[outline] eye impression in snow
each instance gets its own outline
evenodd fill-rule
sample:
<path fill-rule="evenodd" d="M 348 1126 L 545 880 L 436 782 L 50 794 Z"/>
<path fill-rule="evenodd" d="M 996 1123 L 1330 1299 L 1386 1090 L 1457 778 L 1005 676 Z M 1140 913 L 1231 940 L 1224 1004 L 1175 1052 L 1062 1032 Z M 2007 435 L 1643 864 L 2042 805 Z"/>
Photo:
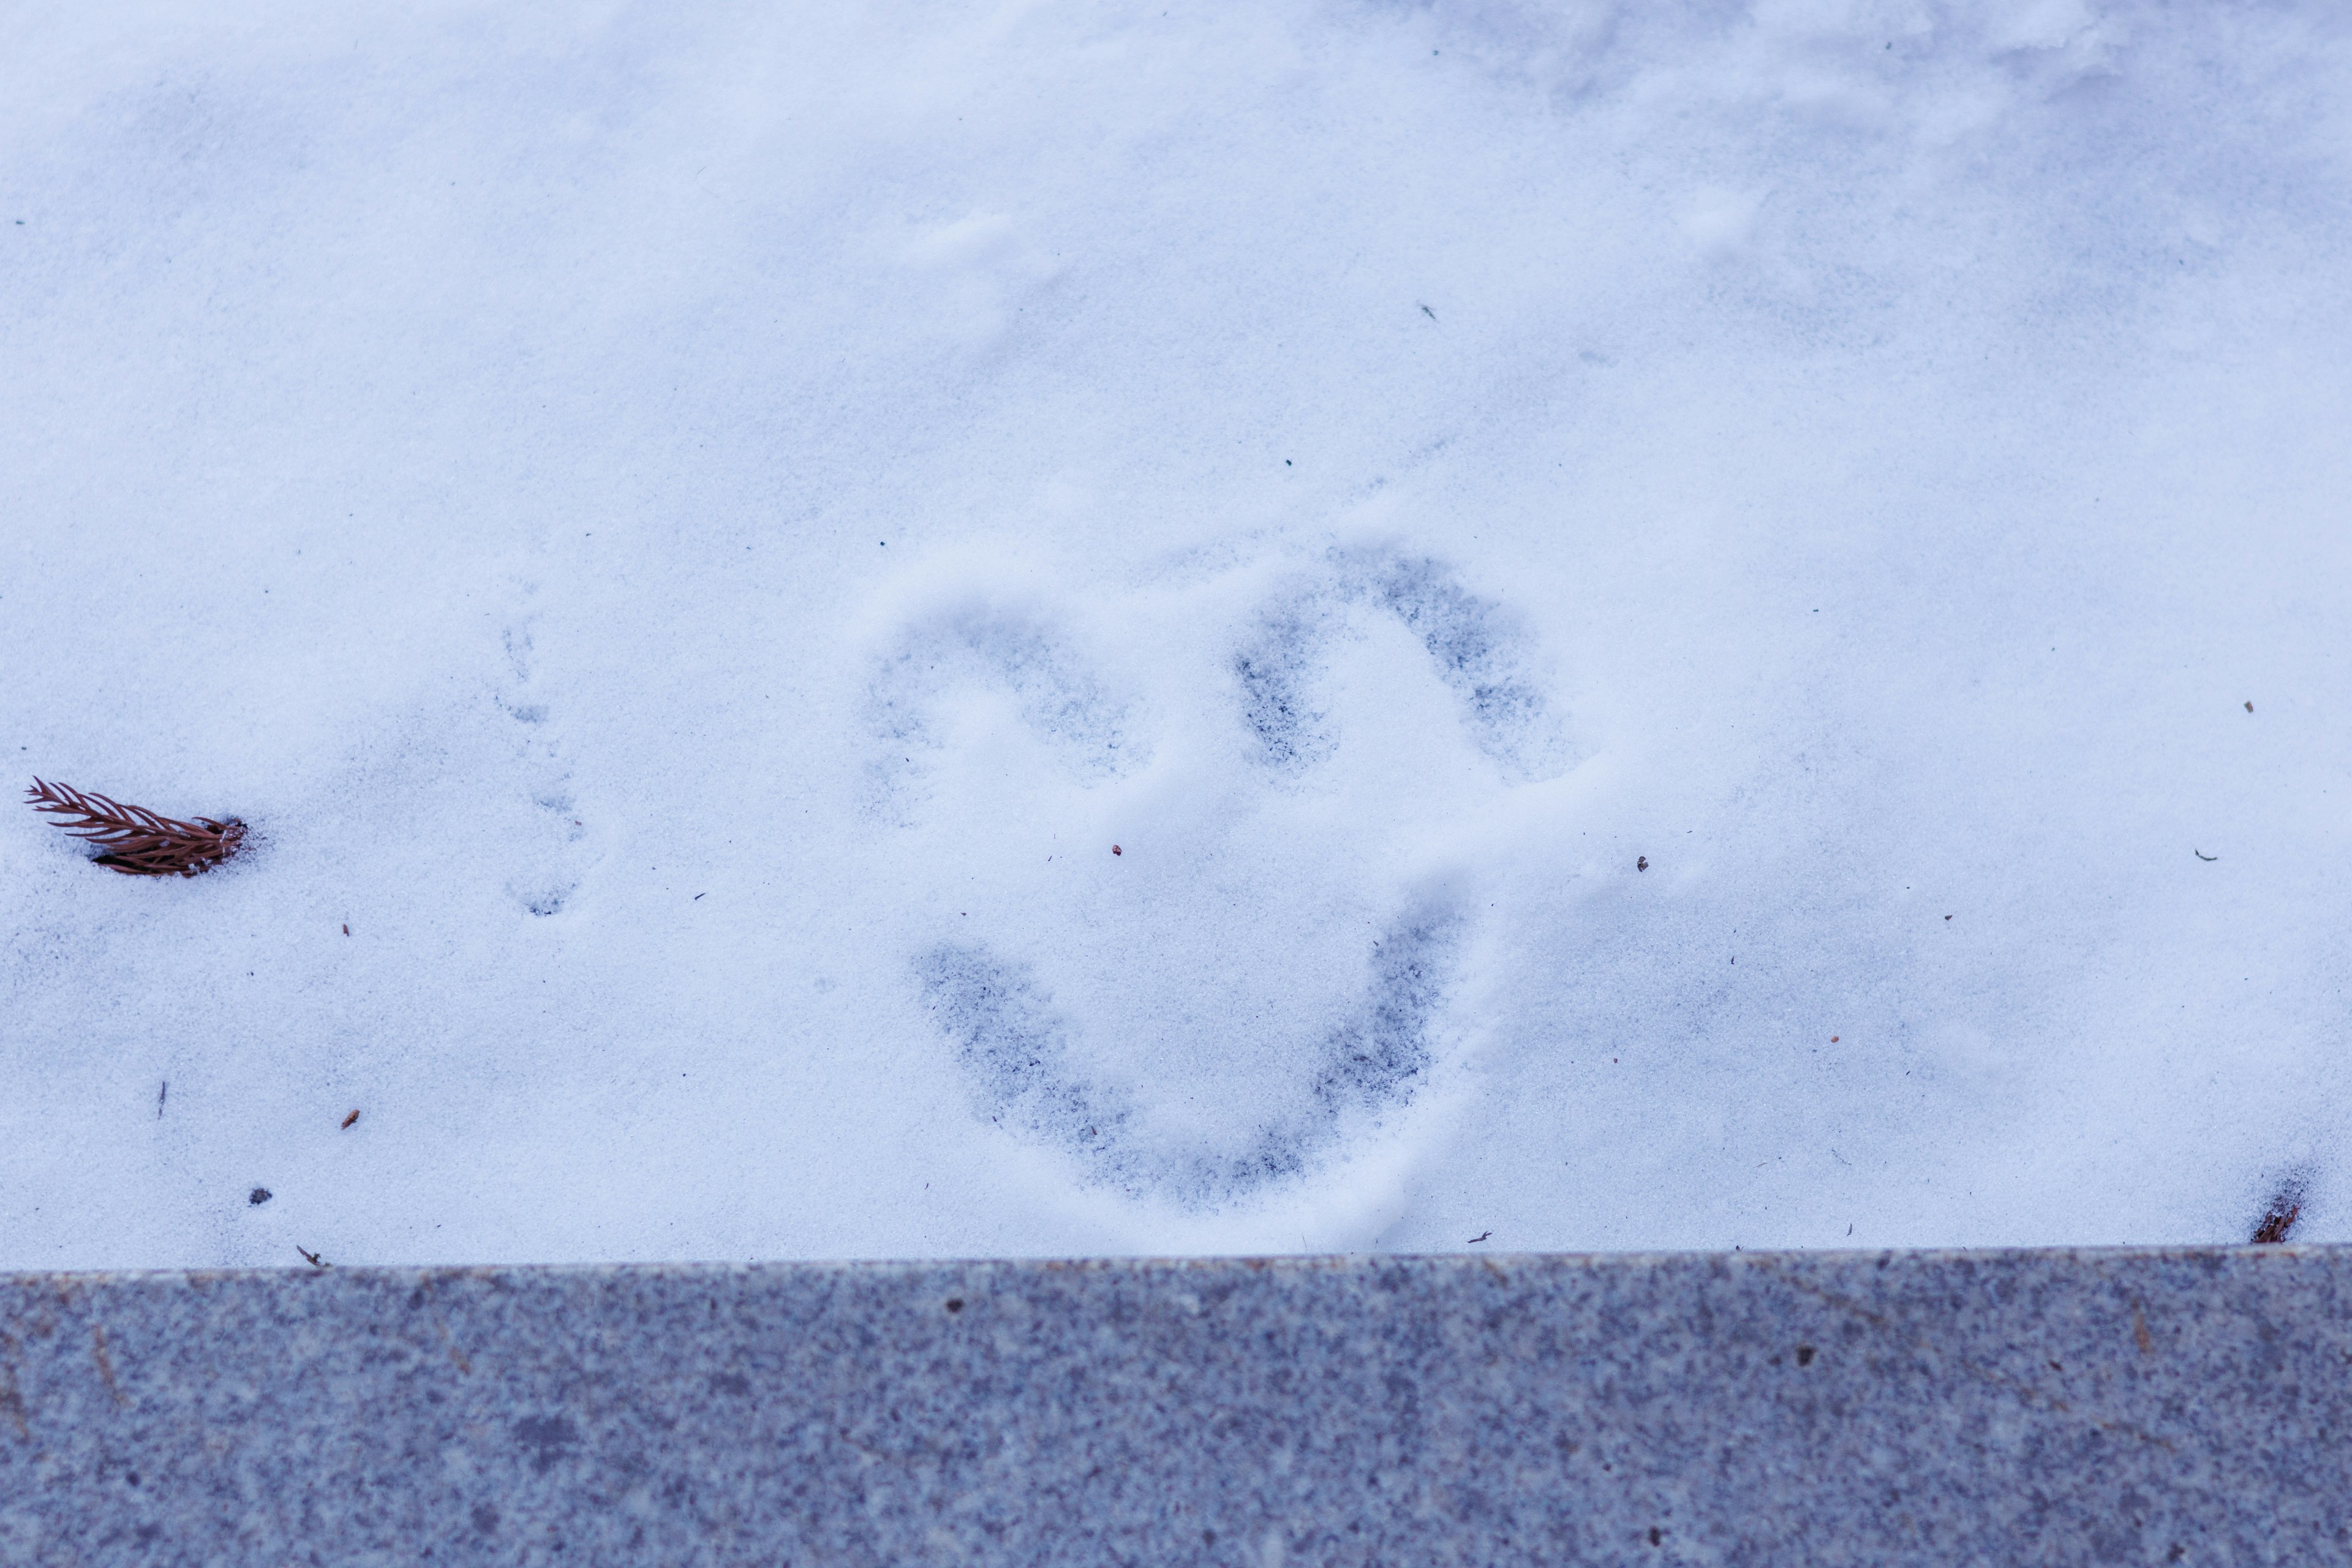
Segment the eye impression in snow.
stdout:
<path fill-rule="evenodd" d="M 1234 654 L 1233 668 L 1262 765 L 1295 776 L 1330 758 L 1339 742 L 1313 695 L 1349 613 L 1369 605 L 1394 616 L 1423 645 L 1435 670 L 1460 702 L 1465 724 L 1479 746 L 1513 783 L 1557 776 L 1568 763 L 1566 738 L 1544 692 L 1528 668 L 1525 638 L 1506 607 L 1466 591 L 1441 562 L 1382 552 L 1333 552 L 1326 572 L 1300 578 L 1277 594 L 1258 616 L 1253 633 Z"/>
<path fill-rule="evenodd" d="M 958 907 L 939 941 L 908 954 L 914 979 L 979 1116 L 995 1129 L 1066 1160 L 1076 1179 L 1131 1196 L 1204 1210 L 1254 1196 L 1348 1155 L 1405 1112 L 1457 1048 L 1447 1012 L 1471 923 L 1469 900 L 1445 878 L 1400 870 L 1422 816 L 1356 810 L 1399 763 L 1441 748 L 1498 788 L 1565 772 L 1568 742 L 1527 637 L 1507 607 L 1469 591 L 1444 563 L 1389 550 L 1337 550 L 1287 574 L 1240 574 L 1181 610 L 1098 615 L 1093 638 L 1058 628 L 1051 612 L 967 606 L 915 618 L 887 643 L 871 690 L 873 801 L 900 831 L 939 834 L 938 841 L 1056 828 L 1098 809 L 1143 811 L 1170 826 L 1159 842 L 1091 843 L 1033 887 L 1002 876 L 998 915 Z M 1034 748 L 1037 824 L 972 820 L 964 835 L 924 819 L 926 803 L 947 800 L 959 766 L 940 713 L 958 682 L 983 689 Z M 1146 700 L 1108 672 L 1105 643 L 1126 628 L 1155 654 L 1171 636 L 1197 646 L 1155 661 L 1207 689 Z M 1425 691 L 1405 728 L 1347 722 L 1400 678 Z M 1191 726 L 1169 718 L 1189 700 L 1197 711 Z"/>
<path fill-rule="evenodd" d="M 1013 696 L 1028 728 L 1052 747 L 1072 776 L 1089 784 L 1118 777 L 1149 759 L 1131 736 L 1129 714 L 1079 655 L 1031 614 L 983 605 L 962 605 L 939 612 L 907 627 L 873 683 L 870 702 L 874 731 L 883 745 L 868 767 L 871 808 L 904 825 L 927 795 L 926 778 L 946 746 L 935 719 L 943 691 L 961 680 L 992 686 Z"/>

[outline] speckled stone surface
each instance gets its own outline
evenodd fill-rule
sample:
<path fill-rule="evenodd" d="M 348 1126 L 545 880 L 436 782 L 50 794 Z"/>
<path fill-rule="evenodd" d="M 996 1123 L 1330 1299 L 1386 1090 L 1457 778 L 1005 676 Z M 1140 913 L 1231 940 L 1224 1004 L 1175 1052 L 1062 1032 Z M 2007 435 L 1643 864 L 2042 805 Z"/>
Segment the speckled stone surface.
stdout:
<path fill-rule="evenodd" d="M 0 1563 L 28 1563 L 1159 1564 L 2315 1563 L 2352 1561 L 2352 1249 L 2348 1248 L 648 1268 L 17 1277 L 0 1280 Z"/>

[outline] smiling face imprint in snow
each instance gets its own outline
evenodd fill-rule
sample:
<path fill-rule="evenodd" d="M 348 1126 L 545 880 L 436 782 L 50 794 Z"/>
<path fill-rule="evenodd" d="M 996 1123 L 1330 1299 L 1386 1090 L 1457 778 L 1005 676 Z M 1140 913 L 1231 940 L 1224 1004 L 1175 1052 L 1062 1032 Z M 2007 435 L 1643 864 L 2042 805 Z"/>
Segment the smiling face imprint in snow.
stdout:
<path fill-rule="evenodd" d="M 900 834 L 940 834 L 943 857 L 995 836 L 1059 847 L 971 870 L 940 941 L 909 956 L 924 1004 L 948 1042 L 979 1114 L 1016 1137 L 1062 1154 L 1085 1180 L 1189 1207 L 1211 1208 L 1300 1175 L 1372 1134 L 1411 1103 L 1450 1049 L 1445 1014 L 1470 917 L 1459 882 L 1416 851 L 1430 830 L 1492 792 L 1564 771 L 1565 738 L 1516 619 L 1433 561 L 1384 549 L 1331 552 L 1304 570 L 1230 576 L 1152 609 L 1139 598 L 1087 639 L 1050 609 L 962 596 L 904 620 L 875 675 L 870 803 Z M 1162 656 L 1115 674 L 1121 638 Z M 1171 636 L 1193 646 L 1192 662 L 1164 657 Z"/>

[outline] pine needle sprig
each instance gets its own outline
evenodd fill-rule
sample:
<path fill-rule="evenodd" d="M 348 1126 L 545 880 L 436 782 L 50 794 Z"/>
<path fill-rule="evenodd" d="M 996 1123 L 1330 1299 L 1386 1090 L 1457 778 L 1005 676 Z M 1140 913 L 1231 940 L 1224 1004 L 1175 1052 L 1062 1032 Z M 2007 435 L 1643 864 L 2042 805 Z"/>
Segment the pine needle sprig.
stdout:
<path fill-rule="evenodd" d="M 36 779 L 26 793 L 28 803 L 72 834 L 99 847 L 103 852 L 94 858 L 95 862 L 128 875 L 191 877 L 218 866 L 237 853 L 247 830 L 239 818 L 173 820 L 143 808 Z"/>

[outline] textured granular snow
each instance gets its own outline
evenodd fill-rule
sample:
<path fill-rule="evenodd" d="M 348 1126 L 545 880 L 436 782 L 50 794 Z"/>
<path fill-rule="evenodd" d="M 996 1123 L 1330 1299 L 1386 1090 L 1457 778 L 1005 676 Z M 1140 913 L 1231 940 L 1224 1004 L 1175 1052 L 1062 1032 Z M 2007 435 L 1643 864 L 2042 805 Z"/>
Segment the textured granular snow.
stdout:
<path fill-rule="evenodd" d="M 180 815 L 242 816 L 250 852 L 189 881 L 115 877 L 29 809 L 0 809 L 0 1266 L 352 1262 L 1293 1249 L 1500 1249 L 2244 1240 L 2282 1184 L 2303 1184 L 2298 1238 L 2345 1236 L 2352 441 L 2352 20 L 2334 5 L 1848 3 L 1661 6 L 1285 0 L 1262 6 L 247 5 L 228 18 L 146 2 L 19 15 L 0 75 L 0 752 L 36 774 Z"/>

